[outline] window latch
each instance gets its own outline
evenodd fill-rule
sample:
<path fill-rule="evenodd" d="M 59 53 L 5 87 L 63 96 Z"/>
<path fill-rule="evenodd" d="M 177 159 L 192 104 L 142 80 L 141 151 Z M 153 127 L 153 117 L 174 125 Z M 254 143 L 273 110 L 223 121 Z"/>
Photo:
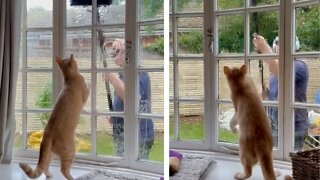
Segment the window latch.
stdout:
<path fill-rule="evenodd" d="M 214 41 L 212 29 L 211 28 L 206 30 L 208 31 L 206 32 L 207 36 L 210 41 L 209 43 L 209 47 L 207 48 L 209 48 L 209 52 L 213 53 L 213 47 Z"/>
<path fill-rule="evenodd" d="M 126 48 L 125 51 L 125 60 L 127 64 L 128 64 L 130 60 L 129 59 L 129 55 L 130 51 L 132 48 L 132 41 L 128 40 L 126 40 L 125 47 Z"/>

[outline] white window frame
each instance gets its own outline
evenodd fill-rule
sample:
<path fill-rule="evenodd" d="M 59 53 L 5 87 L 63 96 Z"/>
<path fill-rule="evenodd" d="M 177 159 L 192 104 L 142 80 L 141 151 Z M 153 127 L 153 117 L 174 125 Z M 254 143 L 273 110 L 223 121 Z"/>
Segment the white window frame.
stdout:
<path fill-rule="evenodd" d="M 126 0 L 126 15 L 125 24 L 98 25 L 96 21 L 97 7 L 97 0 L 92 0 L 92 21 L 91 25 L 83 26 L 76 26 L 66 27 L 66 0 L 57 1 L 53 0 L 53 26 L 48 28 L 27 28 L 26 19 L 26 1 L 22 1 L 23 12 L 22 29 L 22 83 L 23 88 L 27 88 L 27 72 L 52 72 L 53 91 L 53 102 L 57 99 L 60 91 L 63 85 L 63 80 L 59 68 L 53 62 L 52 69 L 46 68 L 27 68 L 27 57 L 26 36 L 25 32 L 30 31 L 52 31 L 53 52 L 52 63 L 54 60 L 55 56 L 64 57 L 69 55 L 64 52 L 66 44 L 65 40 L 67 30 L 91 29 L 92 33 L 92 55 L 91 68 L 85 69 L 80 69 L 81 72 L 91 73 L 91 82 L 92 86 L 91 93 L 91 112 L 85 112 L 81 114 L 91 116 L 91 135 L 92 151 L 88 154 L 76 153 L 76 161 L 89 161 L 94 164 L 114 162 L 120 167 L 150 172 L 152 173 L 163 174 L 163 163 L 149 161 L 139 160 L 138 148 L 139 149 L 138 137 L 139 125 L 138 118 L 145 117 L 163 120 L 163 114 L 138 114 L 137 105 L 138 103 L 136 95 L 138 91 L 138 71 L 159 72 L 164 72 L 163 66 L 154 68 L 142 68 L 138 67 L 139 51 L 139 26 L 143 25 L 163 24 L 163 19 L 159 19 L 144 21 L 139 21 L 139 10 L 140 0 Z M 105 69 L 101 68 L 97 68 L 97 54 L 97 28 L 107 28 L 109 27 L 120 27 L 125 28 L 125 39 L 128 45 L 131 41 L 131 46 L 126 45 L 126 62 L 124 68 L 120 69 L 110 68 Z M 133 88 L 125 88 L 125 93 L 126 101 L 124 102 L 125 112 L 116 112 L 98 113 L 95 111 L 96 99 L 96 87 L 98 78 L 96 73 L 101 72 L 108 72 L 106 71 L 119 72 L 124 72 L 125 76 L 124 80 L 127 87 L 135 87 Z M 120 116 L 125 118 L 124 125 L 124 134 L 125 138 L 124 143 L 124 157 L 96 156 L 96 119 L 98 115 Z M 27 132 L 27 112 L 51 112 L 51 109 L 27 109 L 27 91 L 22 91 L 22 109 L 16 112 L 22 111 L 22 149 L 14 149 L 15 156 L 29 158 L 37 158 L 39 154 L 39 150 L 31 150 L 26 148 Z"/>
<path fill-rule="evenodd" d="M 279 0 L 279 4 L 262 6 L 250 7 L 249 0 L 245 0 L 244 8 L 238 8 L 223 10 L 218 10 L 217 1 L 203 0 L 203 13 L 176 13 L 176 0 L 172 0 L 172 14 L 173 54 L 169 57 L 173 64 L 173 70 L 174 80 L 173 84 L 174 96 L 170 99 L 174 104 L 174 137 L 170 141 L 170 147 L 178 149 L 201 150 L 229 153 L 239 149 L 237 144 L 226 143 L 218 141 L 218 107 L 219 103 L 232 103 L 231 99 L 218 99 L 218 60 L 233 60 L 244 59 L 245 64 L 249 64 L 249 59 L 259 60 L 268 59 L 275 59 L 279 58 L 279 94 L 278 102 L 263 101 L 263 105 L 274 106 L 278 106 L 279 111 L 278 114 L 279 119 L 278 124 L 279 135 L 278 146 L 274 151 L 274 158 L 281 160 L 290 160 L 289 153 L 293 151 L 293 128 L 294 126 L 292 113 L 294 108 L 298 107 L 319 108 L 320 106 L 315 104 L 295 103 L 293 93 L 293 68 L 284 68 L 287 67 L 293 67 L 293 57 L 320 57 L 320 52 L 294 53 L 291 47 L 294 42 L 295 32 L 294 22 L 295 20 L 294 9 L 301 6 L 312 5 L 319 3 L 317 0 L 312 0 L 297 2 L 283 0 Z M 178 109 L 179 96 L 177 95 L 178 91 L 177 61 L 180 57 L 177 53 L 177 17 L 196 17 L 203 14 L 204 24 L 203 30 L 204 36 L 203 48 L 204 68 L 204 100 L 201 100 L 205 105 L 204 129 L 205 133 L 204 141 L 183 141 L 178 139 L 179 130 Z M 249 46 L 251 41 L 251 34 L 249 34 L 249 13 L 254 12 L 269 11 L 271 10 L 277 10 L 279 14 L 279 43 L 282 44 L 279 55 L 251 55 Z M 217 17 L 220 15 L 239 14 L 240 13 L 244 14 L 244 40 L 245 38 L 244 55 L 234 56 L 218 54 L 218 43 L 217 39 L 218 35 Z M 292 127 L 290 132 L 284 127 Z M 192 59 L 193 57 L 182 57 Z M 225 150 L 230 148 L 230 152 Z"/>

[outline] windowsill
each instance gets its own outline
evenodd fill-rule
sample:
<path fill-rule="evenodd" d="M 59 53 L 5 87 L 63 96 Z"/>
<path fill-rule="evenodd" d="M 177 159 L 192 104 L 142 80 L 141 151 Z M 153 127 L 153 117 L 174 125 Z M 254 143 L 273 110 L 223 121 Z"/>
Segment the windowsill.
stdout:
<path fill-rule="evenodd" d="M 18 164 L 20 163 L 18 162 L 24 162 L 28 163 L 33 169 L 36 166 L 38 159 L 30 158 L 15 158 L 11 164 L 10 165 L 4 164 L 0 164 L 1 179 L 27 180 L 28 180 L 27 176 L 24 173 L 20 168 Z M 114 166 L 110 167 L 102 166 L 87 164 L 78 163 L 74 162 L 71 171 L 72 176 L 75 178 L 79 177 L 90 172 L 94 170 L 101 169 L 111 169 L 120 173 L 122 172 L 135 173 L 156 179 L 160 179 L 161 175 L 150 173 L 133 170 L 125 168 L 114 167 Z M 55 176 L 51 179 L 53 180 L 57 180 L 64 179 L 63 175 L 61 174 L 60 169 L 59 161 L 57 160 L 53 160 L 50 166 L 50 170 L 54 175 Z M 45 180 L 46 178 L 44 174 L 43 174 L 37 179 L 41 180 Z"/>
<path fill-rule="evenodd" d="M 184 150 L 178 149 L 179 152 L 190 153 L 199 154 L 210 155 L 214 157 L 216 159 L 214 159 L 217 163 L 209 167 L 202 177 L 201 180 L 209 180 L 213 179 L 218 180 L 235 179 L 233 177 L 236 172 L 240 172 L 243 170 L 239 158 L 239 156 L 231 155 L 221 153 L 205 151 L 196 151 Z M 285 175 L 290 175 L 292 174 L 291 167 L 291 162 L 284 161 L 274 160 L 274 168 L 280 171 L 282 175 L 276 178 L 279 179 L 283 180 Z M 260 167 L 257 163 L 253 168 L 252 176 L 248 179 L 253 180 L 259 180 L 263 179 L 262 172 Z"/>

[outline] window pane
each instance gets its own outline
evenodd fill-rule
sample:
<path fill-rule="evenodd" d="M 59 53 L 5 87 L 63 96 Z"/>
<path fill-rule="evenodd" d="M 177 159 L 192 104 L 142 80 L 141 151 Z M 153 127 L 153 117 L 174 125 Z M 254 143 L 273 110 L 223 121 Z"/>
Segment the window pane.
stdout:
<path fill-rule="evenodd" d="M 87 100 L 84 107 L 83 106 L 83 111 L 86 112 L 91 112 L 91 100 L 92 88 L 90 88 L 90 92 Z M 91 85 L 92 84 L 91 81 L 91 73 L 85 73 L 80 71 L 80 74 L 84 77 L 85 81 Z"/>
<path fill-rule="evenodd" d="M 125 44 L 124 46 L 125 41 L 124 39 L 125 37 L 124 28 L 108 28 L 104 29 L 98 29 L 97 36 L 97 67 L 102 68 L 123 68 L 123 66 L 125 58 Z"/>
<path fill-rule="evenodd" d="M 320 147 L 320 109 L 318 108 L 314 108 L 312 109 L 308 109 L 308 134 L 306 138 L 305 137 L 304 145 L 305 149 L 313 148 L 316 147 Z M 296 146 L 299 144 L 299 140 L 296 141 Z M 296 126 L 297 130 L 301 128 L 298 126 Z M 295 138 L 299 139 L 299 137 L 297 137 Z M 295 110 L 297 111 L 299 110 L 297 109 Z M 296 118 L 298 119 L 297 115 Z M 299 111 L 303 111 L 301 110 L 300 110 Z M 294 112 L 296 113 L 298 112 Z"/>
<path fill-rule="evenodd" d="M 179 103 L 179 139 L 182 140 L 198 140 L 203 141 L 204 139 L 204 104 L 202 103 Z"/>
<path fill-rule="evenodd" d="M 77 61 L 78 67 L 80 69 L 84 68 L 85 69 L 91 68 L 91 43 L 92 45 L 91 36 L 91 30 L 78 30 L 74 31 L 67 31 L 66 34 L 66 56 L 69 57 L 72 53 Z"/>
<path fill-rule="evenodd" d="M 271 72 L 270 67 L 274 69 L 279 68 L 279 67 L 278 63 L 274 60 L 250 60 L 250 64 L 249 62 L 250 68 L 250 76 L 252 79 L 258 91 L 258 93 L 260 93 L 263 100 L 272 101 L 278 101 L 278 76 L 274 73 L 273 69 Z"/>
<path fill-rule="evenodd" d="M 244 63 L 244 60 L 219 60 L 218 73 L 219 73 L 218 76 L 219 77 L 218 82 L 218 98 L 221 99 L 231 99 L 231 92 L 227 82 L 227 80 L 224 74 L 223 70 L 224 66 L 228 66 L 230 68 L 236 67 L 240 68 Z"/>
<path fill-rule="evenodd" d="M 182 0 L 176 0 L 177 13 L 178 12 L 203 12 L 203 0 L 190 1 Z"/>
<path fill-rule="evenodd" d="M 257 0 L 259 1 L 255 0 L 250 0 L 250 6 L 255 6 L 268 5 L 272 5 L 279 4 L 279 0 Z"/>
<path fill-rule="evenodd" d="M 16 148 L 23 148 L 22 145 L 22 140 L 23 142 L 22 135 L 22 113 L 18 112 L 15 113 L 16 126 L 14 138 L 14 143 L 13 147 Z"/>
<path fill-rule="evenodd" d="M 279 12 L 277 11 L 268 11 L 266 12 L 257 12 L 251 13 L 249 14 L 250 18 L 250 51 L 251 53 L 255 53 L 255 49 L 251 39 L 253 39 L 252 34 L 256 32 L 257 33 L 265 38 L 268 43 L 268 44 L 272 49 L 274 41 L 276 42 L 276 37 L 278 36 L 279 26 Z"/>
<path fill-rule="evenodd" d="M 52 68 L 52 56 L 53 58 L 52 49 L 52 32 L 50 31 L 46 31 L 42 32 L 27 32 L 27 66 L 33 68 Z"/>
<path fill-rule="evenodd" d="M 295 43 L 296 45 L 296 51 L 304 52 L 313 51 L 320 51 L 320 35 L 319 31 L 320 27 L 320 22 L 319 18 L 320 12 L 320 7 L 319 3 L 316 5 L 311 6 L 296 8 L 295 11 L 295 26 L 296 34 L 297 38 Z"/>
<path fill-rule="evenodd" d="M 219 38 L 218 43 L 218 52 L 222 54 L 239 54 L 239 53 L 243 54 L 244 52 L 244 16 L 241 14 L 237 15 L 218 16 L 218 34 Z"/>
<path fill-rule="evenodd" d="M 22 73 L 20 70 L 18 73 L 18 77 L 16 87 L 16 94 L 15 105 L 15 109 L 22 109 Z"/>
<path fill-rule="evenodd" d="M 119 108 L 124 106 L 119 96 L 114 92 L 114 89 L 112 85 L 108 81 L 104 81 L 103 79 L 104 73 L 97 73 L 97 80 L 96 99 L 97 103 L 96 106 L 97 112 L 99 112 L 103 113 L 112 111 L 113 110 L 109 108 L 114 108 L 115 104 L 117 106 L 114 110 L 118 112 L 123 112 L 123 109 Z M 116 76 L 124 80 L 122 76 L 124 75 L 119 75 L 124 73 L 122 73 L 114 72 Z M 115 100 L 115 94 L 116 96 L 116 103 Z M 107 97 L 110 96 L 110 99 Z M 109 102 L 110 103 L 110 107 L 109 104 Z"/>
<path fill-rule="evenodd" d="M 179 60 L 178 64 L 179 82 L 179 98 L 204 98 L 204 76 L 203 69 L 204 69 L 202 60 Z"/>
<path fill-rule="evenodd" d="M 300 151 L 306 148 L 305 139 L 307 137 L 308 133 L 308 109 L 298 108 L 294 108 L 294 112 L 293 116 L 294 120 L 294 150 L 299 151 Z"/>
<path fill-rule="evenodd" d="M 163 9 L 164 1 L 162 0 L 155 1 L 153 0 L 140 0 L 140 20 L 158 19 L 163 18 Z"/>
<path fill-rule="evenodd" d="M 111 5 L 109 6 L 99 6 L 98 9 L 97 23 L 100 24 L 124 24 L 125 22 L 125 0 L 120 0 L 118 1 L 113 1 Z"/>
<path fill-rule="evenodd" d="M 177 38 L 178 44 L 178 55 L 203 54 L 203 18 L 201 17 L 196 17 L 194 18 L 181 18 L 177 19 L 178 33 L 178 40 Z"/>
<path fill-rule="evenodd" d="M 44 109 L 51 108 L 53 104 L 52 97 L 52 75 L 49 71 L 48 73 L 39 72 L 35 73 L 28 73 L 27 76 L 27 108 L 37 108 Z"/>
<path fill-rule="evenodd" d="M 140 123 L 139 127 L 140 131 L 139 136 L 139 158 L 142 160 L 156 161 L 157 162 L 163 163 L 164 156 L 164 138 L 163 119 L 153 119 L 139 118 L 139 123 Z"/>
<path fill-rule="evenodd" d="M 140 67 L 163 67 L 164 44 L 163 33 L 163 27 L 162 23 L 157 25 L 144 26 L 140 26 L 140 51 L 139 56 L 140 54 L 139 63 Z"/>
<path fill-rule="evenodd" d="M 39 150 L 43 135 L 43 131 L 49 119 L 49 117 L 51 113 L 48 111 L 49 112 L 37 113 L 28 113 L 27 116 L 27 149 L 34 149 Z"/>
<path fill-rule="evenodd" d="M 174 75 L 173 62 L 174 61 L 170 60 L 169 65 L 169 97 L 170 99 L 173 98 L 174 92 Z"/>
<path fill-rule="evenodd" d="M 230 121 L 234 115 L 235 111 L 232 103 L 230 104 L 219 104 L 218 110 L 219 128 L 219 132 L 218 139 L 220 142 L 237 143 L 238 143 L 238 137 L 237 135 L 232 133 L 230 127 Z"/>
<path fill-rule="evenodd" d="M 91 25 L 92 19 L 92 6 L 90 5 L 82 6 L 84 5 L 73 5 L 73 2 L 76 2 L 74 1 L 66 1 L 66 9 L 67 7 L 66 14 L 66 18 L 67 26 L 76 26 Z"/>
<path fill-rule="evenodd" d="M 52 27 L 53 18 L 52 11 L 53 7 L 52 2 L 52 0 L 27 0 L 27 26 L 28 28 L 41 27 Z"/>
<path fill-rule="evenodd" d="M 319 80 L 320 74 L 319 70 L 320 64 L 320 58 L 300 58 L 294 60 L 294 73 L 293 77 L 295 77 L 294 80 L 294 97 L 295 102 L 316 103 L 320 103 L 320 84 Z"/>
<path fill-rule="evenodd" d="M 174 104 L 171 100 L 169 103 L 169 133 L 170 139 L 172 138 L 176 138 L 174 136 Z"/>
<path fill-rule="evenodd" d="M 76 151 L 77 153 L 81 153 L 90 154 L 92 150 L 92 139 L 91 134 L 92 136 L 91 127 L 91 116 L 89 115 L 81 115 L 79 120 L 78 125 L 76 129 L 75 143 L 76 147 Z"/>
<path fill-rule="evenodd" d="M 218 9 L 220 10 L 227 9 L 231 9 L 244 7 L 245 1 L 245 0 L 230 1 L 224 0 L 218 0 Z"/>
<path fill-rule="evenodd" d="M 143 71 L 139 72 L 139 91 L 137 97 L 139 97 L 138 100 L 138 113 L 145 113 L 150 114 L 148 113 L 163 115 L 163 100 L 164 102 L 163 93 L 164 88 L 163 85 L 163 79 L 164 77 L 163 72 L 152 72 Z"/>

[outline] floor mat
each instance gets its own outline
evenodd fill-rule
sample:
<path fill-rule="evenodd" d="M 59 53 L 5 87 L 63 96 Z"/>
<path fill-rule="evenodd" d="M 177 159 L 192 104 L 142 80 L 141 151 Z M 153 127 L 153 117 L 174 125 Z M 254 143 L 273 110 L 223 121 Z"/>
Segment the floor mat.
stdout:
<path fill-rule="evenodd" d="M 161 178 L 159 178 L 147 177 L 147 176 L 129 172 L 123 172 L 112 170 L 95 170 L 93 171 L 80 177 L 76 178 L 76 180 L 116 180 L 157 180 Z"/>
<path fill-rule="evenodd" d="M 171 177 L 170 176 L 170 180 L 199 180 L 201 177 L 205 172 L 209 166 L 214 164 L 217 162 L 215 161 L 214 161 L 212 156 L 202 155 L 189 154 L 183 153 L 183 160 L 182 158 L 180 169 L 178 173 Z"/>

